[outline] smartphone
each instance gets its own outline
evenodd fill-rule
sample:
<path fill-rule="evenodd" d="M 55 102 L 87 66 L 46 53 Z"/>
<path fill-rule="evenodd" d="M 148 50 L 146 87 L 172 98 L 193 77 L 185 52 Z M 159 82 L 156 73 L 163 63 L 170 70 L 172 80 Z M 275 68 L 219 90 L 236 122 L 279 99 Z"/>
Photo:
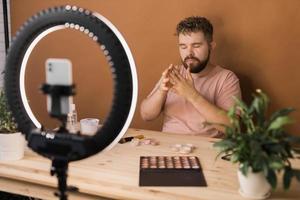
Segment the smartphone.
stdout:
<path fill-rule="evenodd" d="M 46 83 L 53 86 L 54 85 L 70 86 L 73 84 L 72 75 L 72 64 L 70 60 L 68 59 L 50 58 L 48 59 L 47 59 L 45 64 L 46 76 Z M 71 96 L 67 97 L 63 96 L 60 98 L 60 102 L 61 114 L 63 115 L 67 115 L 70 111 L 70 106 L 73 102 L 73 97 Z M 50 95 L 47 95 L 47 112 L 52 113 L 51 109 L 52 107 L 52 99 Z"/>

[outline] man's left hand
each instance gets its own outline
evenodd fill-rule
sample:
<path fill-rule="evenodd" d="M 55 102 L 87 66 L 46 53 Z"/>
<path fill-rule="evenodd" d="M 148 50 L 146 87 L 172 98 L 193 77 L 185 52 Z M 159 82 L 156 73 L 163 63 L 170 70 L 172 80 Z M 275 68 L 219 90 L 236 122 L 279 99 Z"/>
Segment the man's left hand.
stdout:
<path fill-rule="evenodd" d="M 178 70 L 172 70 L 172 72 L 170 74 L 170 80 L 173 85 L 172 90 L 172 91 L 181 96 L 189 100 L 195 96 L 196 95 L 198 95 L 198 93 L 194 85 L 194 81 L 190 72 L 190 71 L 189 67 L 186 72 L 185 78 L 184 76 L 180 74 Z"/>

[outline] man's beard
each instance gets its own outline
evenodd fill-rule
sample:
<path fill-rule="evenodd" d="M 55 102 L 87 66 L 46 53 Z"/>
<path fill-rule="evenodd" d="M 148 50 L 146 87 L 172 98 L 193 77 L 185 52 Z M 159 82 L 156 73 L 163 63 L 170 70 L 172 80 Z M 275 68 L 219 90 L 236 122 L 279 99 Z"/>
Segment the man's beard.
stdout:
<path fill-rule="evenodd" d="M 203 61 L 202 61 L 195 57 L 191 56 L 191 55 L 186 57 L 182 62 L 184 66 L 186 69 L 190 68 L 190 72 L 193 73 L 198 73 L 202 71 L 207 65 L 209 61 L 210 55 L 210 50 L 209 50 L 207 58 Z M 187 64 L 187 61 L 190 59 L 192 59 L 197 62 L 195 63 Z"/>

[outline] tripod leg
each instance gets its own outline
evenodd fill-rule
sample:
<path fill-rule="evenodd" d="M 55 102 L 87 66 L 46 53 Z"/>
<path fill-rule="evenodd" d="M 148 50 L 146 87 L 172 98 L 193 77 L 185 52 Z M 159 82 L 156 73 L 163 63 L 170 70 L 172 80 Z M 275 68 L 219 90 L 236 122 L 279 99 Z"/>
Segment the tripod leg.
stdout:
<path fill-rule="evenodd" d="M 67 200 L 67 179 L 68 163 L 66 160 L 56 159 L 55 158 L 52 162 L 51 173 L 52 177 L 54 175 L 56 175 L 58 179 L 58 192 L 57 192 L 54 194 L 60 198 L 60 200 Z"/>

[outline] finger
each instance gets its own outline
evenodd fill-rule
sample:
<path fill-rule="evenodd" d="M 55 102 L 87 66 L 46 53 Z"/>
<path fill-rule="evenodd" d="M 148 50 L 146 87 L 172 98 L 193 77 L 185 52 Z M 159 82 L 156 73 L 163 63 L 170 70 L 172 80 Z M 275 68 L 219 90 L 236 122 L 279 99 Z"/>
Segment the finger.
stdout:
<path fill-rule="evenodd" d="M 173 64 L 171 64 L 167 67 L 169 68 L 167 68 L 163 71 L 162 75 L 165 76 L 169 73 L 169 70 L 173 68 Z"/>
<path fill-rule="evenodd" d="M 165 78 L 161 81 L 164 83 L 166 83 L 170 81 L 170 78 Z"/>
<path fill-rule="evenodd" d="M 170 74 L 169 78 L 170 76 L 170 83 L 173 85 L 175 85 L 178 81 L 177 77 L 176 77 L 172 74 Z"/>
<path fill-rule="evenodd" d="M 167 69 L 167 73 L 169 74 L 172 70 L 174 66 L 173 64 L 170 64 L 168 68 Z"/>
<path fill-rule="evenodd" d="M 176 84 L 176 82 L 172 76 L 170 76 L 170 81 L 169 81 L 172 85 Z"/>
<path fill-rule="evenodd" d="M 180 81 L 180 78 L 176 75 L 174 71 L 173 70 L 170 74 L 170 78 L 174 81 L 176 82 Z"/>
<path fill-rule="evenodd" d="M 165 87 L 169 88 L 173 85 L 172 84 L 169 78 L 167 78 L 163 80 L 161 86 L 162 88 Z"/>
<path fill-rule="evenodd" d="M 187 74 L 187 76 L 188 80 L 194 81 L 193 80 L 190 70 L 190 67 L 188 67 Z"/>
<path fill-rule="evenodd" d="M 162 76 L 165 77 L 166 77 L 167 73 L 168 73 L 168 69 L 167 69 L 163 71 Z"/>
<path fill-rule="evenodd" d="M 188 72 L 186 70 L 184 74 L 185 79 L 188 79 Z"/>
<path fill-rule="evenodd" d="M 161 90 L 166 91 L 170 90 L 169 89 L 167 86 L 163 86 L 161 89 Z"/>
<path fill-rule="evenodd" d="M 173 66 L 174 70 L 179 71 L 179 66 L 178 65 L 174 65 L 174 68 Z"/>
<path fill-rule="evenodd" d="M 174 70 L 173 72 L 176 77 L 180 80 L 184 79 L 183 78 L 183 77 L 178 71 Z"/>
<path fill-rule="evenodd" d="M 186 70 L 183 70 L 182 75 L 183 78 L 186 79 L 187 79 L 187 75 Z"/>
<path fill-rule="evenodd" d="M 177 64 L 175 67 L 174 65 L 174 71 L 178 72 L 180 75 L 180 68 Z"/>
<path fill-rule="evenodd" d="M 168 68 L 168 70 L 172 69 L 174 65 L 172 64 L 170 64 Z"/>
<path fill-rule="evenodd" d="M 170 87 L 169 85 L 170 83 L 170 79 L 169 78 L 165 78 L 161 80 L 161 85 L 160 86 L 161 90 L 163 90 L 164 91 Z"/>
<path fill-rule="evenodd" d="M 167 78 L 173 69 L 174 65 L 172 64 L 170 64 L 168 68 L 167 67 L 165 75 Z"/>

